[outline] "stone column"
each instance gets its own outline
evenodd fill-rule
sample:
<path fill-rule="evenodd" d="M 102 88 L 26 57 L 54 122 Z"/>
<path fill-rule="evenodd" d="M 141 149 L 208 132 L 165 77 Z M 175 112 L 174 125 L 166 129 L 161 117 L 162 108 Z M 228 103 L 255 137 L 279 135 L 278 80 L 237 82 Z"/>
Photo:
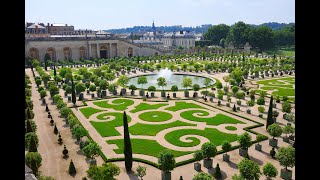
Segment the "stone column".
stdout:
<path fill-rule="evenodd" d="M 88 51 L 88 60 L 91 56 L 92 58 L 92 54 L 91 50 L 92 52 L 92 47 L 90 43 L 88 47 L 89 48 Z"/>
<path fill-rule="evenodd" d="M 108 58 L 112 58 L 112 43 L 109 43 L 109 49 Z"/>
<path fill-rule="evenodd" d="M 95 44 L 97 45 L 97 58 L 100 58 L 100 49 L 99 44 Z"/>

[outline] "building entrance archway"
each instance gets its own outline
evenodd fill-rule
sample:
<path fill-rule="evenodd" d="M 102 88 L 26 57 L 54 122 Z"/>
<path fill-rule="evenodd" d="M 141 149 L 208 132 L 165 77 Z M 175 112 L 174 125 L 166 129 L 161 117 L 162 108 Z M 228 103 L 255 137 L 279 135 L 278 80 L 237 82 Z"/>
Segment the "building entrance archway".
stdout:
<path fill-rule="evenodd" d="M 100 48 L 100 58 L 107 59 L 108 55 L 107 47 L 104 45 L 103 44 Z"/>

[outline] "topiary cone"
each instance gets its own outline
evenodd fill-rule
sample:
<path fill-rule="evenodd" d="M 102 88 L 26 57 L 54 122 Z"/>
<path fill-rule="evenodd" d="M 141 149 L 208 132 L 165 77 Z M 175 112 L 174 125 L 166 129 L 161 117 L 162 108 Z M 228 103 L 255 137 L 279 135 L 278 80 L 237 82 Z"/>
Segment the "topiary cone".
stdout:
<path fill-rule="evenodd" d="M 50 122 L 52 126 L 54 122 L 54 120 L 52 118 L 52 116 Z"/>
<path fill-rule="evenodd" d="M 46 112 L 50 111 L 49 110 L 47 103 L 46 106 Z"/>
<path fill-rule="evenodd" d="M 72 159 L 69 166 L 69 174 L 72 175 L 76 174 L 76 170 L 73 162 Z"/>
<path fill-rule="evenodd" d="M 56 134 L 58 134 L 58 130 L 56 126 L 56 123 L 54 129 L 54 134 L 58 135 Z"/>
<path fill-rule="evenodd" d="M 62 139 L 60 134 L 59 132 L 59 136 L 58 141 L 60 145 L 62 143 Z"/>

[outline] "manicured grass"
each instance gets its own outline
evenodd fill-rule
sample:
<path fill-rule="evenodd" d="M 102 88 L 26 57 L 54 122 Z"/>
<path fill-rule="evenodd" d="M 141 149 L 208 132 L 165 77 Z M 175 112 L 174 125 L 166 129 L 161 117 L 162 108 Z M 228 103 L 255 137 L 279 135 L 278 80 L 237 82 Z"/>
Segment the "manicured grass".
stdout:
<path fill-rule="evenodd" d="M 177 102 L 176 101 L 175 106 L 172 106 L 165 109 L 167 110 L 172 111 L 174 112 L 182 109 L 193 108 L 207 109 L 203 107 L 193 103 L 181 102 Z"/>
<path fill-rule="evenodd" d="M 269 88 L 273 88 L 271 89 L 280 88 L 293 88 L 293 85 L 289 84 L 291 85 L 284 85 L 280 84 L 282 85 L 280 85 L 270 84 L 266 85 L 260 88 L 263 89 L 264 87 Z"/>
<path fill-rule="evenodd" d="M 165 129 L 172 128 L 170 127 L 188 126 L 196 126 L 195 124 L 191 124 L 183 122 L 178 120 L 179 121 L 172 122 L 172 123 L 157 125 L 159 124 L 150 125 L 152 124 L 146 124 L 138 123 L 130 127 L 129 126 L 129 130 L 130 134 L 135 135 L 141 135 L 154 136 L 160 132 L 161 131 Z"/>
<path fill-rule="evenodd" d="M 159 153 L 162 151 L 168 149 L 162 146 L 154 140 L 138 139 L 131 139 L 132 149 L 132 153 L 135 154 L 140 154 L 149 155 L 154 157 L 159 158 Z M 119 147 L 118 148 L 113 151 L 118 154 L 123 154 L 124 148 L 124 144 L 123 139 L 119 139 L 115 140 L 108 140 L 107 143 L 110 144 L 115 144 Z M 185 152 L 170 150 L 175 156 L 176 157 L 192 153 L 193 152 Z"/>
<path fill-rule="evenodd" d="M 257 81 L 257 85 L 258 84 L 271 85 L 269 83 L 281 85 L 286 83 L 278 81 L 280 79 L 271 79 L 269 80 L 263 80 Z M 282 80 L 281 78 L 280 80 Z"/>
<path fill-rule="evenodd" d="M 92 125 L 98 132 L 102 137 L 116 136 L 120 135 L 118 131 L 114 128 L 116 127 L 123 126 L 123 115 L 122 113 L 110 112 L 111 113 L 106 113 L 99 115 L 101 119 L 102 118 L 106 115 L 113 116 L 117 117 L 113 120 L 108 122 L 100 122 L 90 121 L 90 122 Z M 128 124 L 131 120 L 131 117 L 127 115 Z"/>
<path fill-rule="evenodd" d="M 286 96 L 295 96 L 295 89 L 288 89 L 278 88 L 278 91 L 276 91 L 272 92 L 273 95 Z"/>
<path fill-rule="evenodd" d="M 109 122 L 98 122 L 90 121 L 90 122 L 92 125 L 102 137 L 117 136 L 121 135 L 120 134 L 113 126 L 109 126 L 107 123 Z"/>
<path fill-rule="evenodd" d="M 93 103 L 93 104 L 98 106 L 100 107 L 107 108 L 111 108 L 115 110 L 121 111 L 126 110 L 128 106 L 130 106 L 134 104 L 134 101 L 126 99 L 116 99 L 110 102 L 113 104 L 108 104 L 108 102 L 109 100 L 94 102 Z"/>
<path fill-rule="evenodd" d="M 225 129 L 232 131 L 238 130 L 237 129 L 237 128 L 233 126 L 226 126 Z"/>
<path fill-rule="evenodd" d="M 193 116 L 194 113 L 196 113 L 200 116 L 207 116 L 210 114 L 206 111 L 198 110 L 191 110 L 183 112 L 180 115 L 182 118 L 193 121 L 202 122 L 207 122 L 207 125 L 212 125 L 229 124 L 235 124 L 239 123 L 240 124 L 244 124 L 244 123 L 240 121 L 230 117 L 222 114 L 218 114 L 215 116 L 206 118 L 202 118 Z"/>
<path fill-rule="evenodd" d="M 165 135 L 165 139 L 170 143 L 177 146 L 184 147 L 192 147 L 197 145 L 200 144 L 200 140 L 195 137 L 190 137 L 186 139 L 191 140 L 193 140 L 190 142 L 184 142 L 180 141 L 180 137 L 187 135 L 197 135 L 202 136 L 206 138 L 217 146 L 221 145 L 225 140 L 231 142 L 236 141 L 237 139 L 237 135 L 235 134 L 229 134 L 221 132 L 216 129 L 212 128 L 206 128 L 205 130 L 189 129 L 185 129 L 173 131 Z"/>
<path fill-rule="evenodd" d="M 139 105 L 135 107 L 136 108 L 130 111 L 131 112 L 133 113 L 145 110 L 153 109 L 157 109 L 163 106 L 169 105 L 165 103 L 154 104 L 142 103 L 140 104 Z"/>
<path fill-rule="evenodd" d="M 170 120 L 172 117 L 173 116 L 169 113 L 160 111 L 149 111 L 151 112 L 146 112 L 139 115 L 139 118 L 144 121 L 154 122 L 158 122 Z"/>
<path fill-rule="evenodd" d="M 88 119 L 91 115 L 97 113 L 98 112 L 102 112 L 103 110 L 96 109 L 91 107 L 86 107 L 88 108 L 81 108 L 80 110 L 83 115 Z"/>
<path fill-rule="evenodd" d="M 110 118 L 106 117 L 108 118 L 103 118 L 106 116 L 113 116 L 116 118 L 112 121 L 109 122 L 111 122 L 115 121 L 116 122 L 121 122 L 121 124 L 115 126 L 122 126 L 123 117 L 123 113 L 113 112 L 106 112 L 108 113 L 104 113 L 97 116 L 97 119 L 102 120 L 107 120 Z M 132 120 L 131 119 L 131 118 L 128 114 L 127 117 L 128 121 Z"/>

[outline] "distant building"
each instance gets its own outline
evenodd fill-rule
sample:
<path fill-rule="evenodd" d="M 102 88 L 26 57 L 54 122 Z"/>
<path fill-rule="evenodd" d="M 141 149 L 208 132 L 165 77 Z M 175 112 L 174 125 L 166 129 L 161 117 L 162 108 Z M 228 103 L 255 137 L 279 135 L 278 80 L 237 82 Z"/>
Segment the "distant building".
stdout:
<path fill-rule="evenodd" d="M 48 22 L 46 28 L 48 33 L 51 35 L 71 35 L 75 33 L 74 26 L 66 24 L 50 24 Z"/>
<path fill-rule="evenodd" d="M 171 49 L 177 47 L 181 47 L 185 49 L 189 49 L 195 47 L 195 40 L 196 38 L 194 33 L 193 32 L 183 31 L 179 31 L 177 32 L 173 32 L 165 33 L 165 35 L 163 37 L 163 42 L 165 47 L 169 47 Z"/>
<path fill-rule="evenodd" d="M 47 37 L 50 35 L 47 32 L 46 28 L 43 25 L 42 27 L 43 23 L 26 23 L 25 30 L 25 37 Z"/>
<path fill-rule="evenodd" d="M 92 35 L 96 33 L 97 31 L 85 29 L 77 29 L 79 30 L 75 30 L 74 33 L 76 35 L 87 35 L 85 34 L 89 35 Z"/>

